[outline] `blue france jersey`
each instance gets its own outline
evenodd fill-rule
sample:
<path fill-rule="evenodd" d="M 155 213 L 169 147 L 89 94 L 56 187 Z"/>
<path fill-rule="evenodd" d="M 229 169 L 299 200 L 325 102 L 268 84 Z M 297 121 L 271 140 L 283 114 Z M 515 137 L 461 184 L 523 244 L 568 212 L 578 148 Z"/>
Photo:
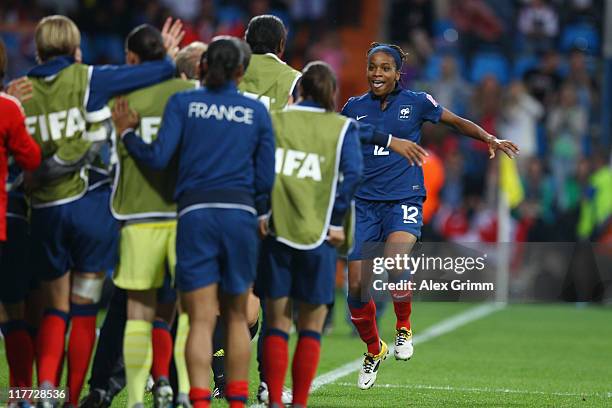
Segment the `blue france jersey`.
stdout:
<path fill-rule="evenodd" d="M 396 88 L 387 98 L 388 102 L 386 109 L 381 111 L 381 100 L 369 92 L 363 95 L 350 98 L 342 110 L 342 114 L 363 123 L 371 124 L 378 130 L 384 133 L 390 133 L 395 137 L 419 143 L 421 138 L 421 127 L 425 121 L 438 122 L 442 114 L 442 107 L 427 93 Z M 364 169 L 362 183 L 354 196 L 363 199 L 377 201 L 399 200 L 417 196 L 426 196 L 423 178 L 423 172 L 420 166 L 411 166 L 405 158 L 394 152 L 376 145 L 363 143 L 362 148 Z"/>

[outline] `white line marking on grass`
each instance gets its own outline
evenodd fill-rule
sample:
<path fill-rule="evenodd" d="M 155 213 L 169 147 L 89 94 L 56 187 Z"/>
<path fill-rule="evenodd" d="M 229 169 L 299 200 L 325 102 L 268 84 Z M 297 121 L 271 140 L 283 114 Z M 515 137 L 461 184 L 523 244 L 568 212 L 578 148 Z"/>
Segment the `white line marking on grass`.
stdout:
<path fill-rule="evenodd" d="M 466 387 L 436 386 L 431 385 L 415 384 L 376 384 L 376 387 L 382 388 L 401 389 L 434 390 L 439 391 L 462 392 L 473 392 L 494 393 L 536 395 L 561 396 L 594 397 L 605 397 L 605 394 L 595 393 L 582 393 L 560 392 L 551 392 L 532 390 L 523 390 L 499 388 L 488 388 Z M 355 383 L 342 382 L 336 383 L 334 385 L 350 387 L 355 387 Z M 609 398 L 612 393 L 608 393 Z"/>
<path fill-rule="evenodd" d="M 487 303 L 469 309 L 465 311 L 442 321 L 430 327 L 421 333 L 416 334 L 413 338 L 413 344 L 420 344 L 455 330 L 460 327 L 474 321 L 485 317 L 505 307 L 505 303 Z M 333 383 L 339 379 L 359 370 L 364 359 L 360 358 L 355 360 L 317 377 L 313 381 L 310 392 L 311 393 L 324 386 Z M 256 408 L 262 408 L 266 405 L 260 404 L 254 404 L 249 407 Z M 391 345 L 390 353 L 394 352 Z"/>
<path fill-rule="evenodd" d="M 413 338 L 413 344 L 420 344 L 450 332 L 473 321 L 480 319 L 488 315 L 505 307 L 505 304 L 499 303 L 488 303 L 475 307 L 444 320 L 430 327 L 421 333 L 417 333 Z M 352 373 L 359 370 L 362 364 L 362 357 L 335 369 L 322 375 L 314 379 L 311 388 L 311 393 L 320 388 Z M 394 347 L 390 347 L 391 354 Z"/>

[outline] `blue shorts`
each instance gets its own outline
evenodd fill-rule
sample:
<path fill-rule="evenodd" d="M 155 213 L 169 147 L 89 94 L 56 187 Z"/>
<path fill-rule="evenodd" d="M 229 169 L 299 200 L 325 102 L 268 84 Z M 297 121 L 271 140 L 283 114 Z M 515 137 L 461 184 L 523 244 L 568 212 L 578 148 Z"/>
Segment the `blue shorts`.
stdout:
<path fill-rule="evenodd" d="M 419 238 L 421 234 L 421 228 L 423 224 L 422 215 L 422 207 L 425 197 L 420 196 L 402 200 L 392 201 L 372 201 L 355 198 L 355 205 L 356 212 L 355 223 L 355 233 L 353 250 L 349 255 L 349 261 L 367 259 L 371 258 L 374 255 L 364 253 L 363 246 L 367 243 L 380 243 L 385 242 L 391 233 L 399 231 L 405 231 Z"/>
<path fill-rule="evenodd" d="M 326 241 L 317 248 L 310 250 L 299 250 L 278 242 L 274 237 L 269 237 L 264 240 L 260 255 L 255 292 L 259 297 L 275 299 L 287 297 L 314 305 L 331 304 L 334 299 L 335 278 L 337 253 L 335 248 Z"/>
<path fill-rule="evenodd" d="M 0 302 L 9 304 L 13 303 L 17 303 L 25 300 L 30 290 L 36 287 L 37 283 L 36 275 L 31 265 L 30 247 L 29 224 L 25 218 L 19 217 L 7 216 L 7 240 L 4 244 L 0 256 L 0 279 L 2 279 L 2 285 L 0 285 Z"/>
<path fill-rule="evenodd" d="M 33 209 L 31 220 L 32 239 L 34 240 L 33 253 L 36 266 L 42 280 L 51 280 L 61 277 L 70 270 L 78 272 L 101 272 L 112 268 L 116 265 L 118 258 L 119 225 L 112 215 L 109 208 L 110 192 L 109 186 L 105 185 L 86 193 L 82 198 L 65 204 L 46 208 Z"/>
<path fill-rule="evenodd" d="M 243 294 L 251 287 L 256 275 L 258 244 L 259 239 L 257 235 L 257 217 L 248 211 L 237 209 L 209 208 L 200 208 L 185 212 L 179 217 L 177 229 L 176 252 L 177 252 L 176 283 L 177 289 L 183 292 L 187 292 L 218 283 L 222 291 L 231 295 Z"/>

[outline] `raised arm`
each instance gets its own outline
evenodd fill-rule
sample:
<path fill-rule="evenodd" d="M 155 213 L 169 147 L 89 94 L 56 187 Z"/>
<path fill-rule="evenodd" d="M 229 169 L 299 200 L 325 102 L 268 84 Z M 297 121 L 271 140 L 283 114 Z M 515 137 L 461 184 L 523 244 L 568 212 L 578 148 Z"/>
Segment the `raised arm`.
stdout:
<path fill-rule="evenodd" d="M 494 158 L 497 150 L 503 151 L 508 157 L 513 158 L 520 153 L 517 145 L 511 141 L 498 139 L 473 122 L 454 114 L 447 109 L 443 109 L 440 121 L 441 122 L 451 127 L 458 132 L 474 139 L 482 141 L 488 145 L 489 149 L 489 158 Z"/>
<path fill-rule="evenodd" d="M 151 61 L 136 65 L 126 65 L 116 66 L 112 65 L 91 67 L 89 93 L 85 103 L 87 112 L 97 112 L 102 110 L 110 99 L 115 96 L 128 93 L 133 90 L 155 84 L 175 76 L 175 69 L 174 59 L 178 51 L 178 47 L 185 34 L 181 21 L 168 17 L 161 31 L 167 54 L 166 59 L 159 61 Z M 106 117 L 92 118 L 88 121 L 93 122 L 106 119 Z"/>
<path fill-rule="evenodd" d="M 89 88 L 89 93 L 86 103 L 86 108 L 87 112 L 97 112 L 103 109 L 111 98 L 115 96 L 128 93 L 133 90 L 145 87 L 173 77 L 175 72 L 175 66 L 173 61 L 169 57 L 159 61 L 151 61 L 136 65 L 128 65 L 114 66 L 112 65 L 91 67 L 91 76 Z M 106 118 L 88 118 L 91 123 Z"/>

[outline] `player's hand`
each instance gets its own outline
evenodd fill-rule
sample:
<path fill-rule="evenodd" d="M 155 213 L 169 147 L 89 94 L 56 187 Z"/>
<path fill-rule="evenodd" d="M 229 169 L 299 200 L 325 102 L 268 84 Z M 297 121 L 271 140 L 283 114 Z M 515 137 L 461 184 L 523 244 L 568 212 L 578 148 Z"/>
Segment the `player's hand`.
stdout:
<path fill-rule="evenodd" d="M 117 98 L 112 111 L 112 118 L 117 134 L 121 136 L 125 130 L 130 128 L 135 129 L 138 127 L 140 119 L 138 114 L 134 110 L 130 108 L 126 99 L 122 97 Z"/>
<path fill-rule="evenodd" d="M 185 34 L 185 30 L 183 29 L 183 25 L 180 19 L 173 20 L 173 17 L 168 17 L 164 24 L 161 32 L 167 54 L 170 58 L 175 59 L 176 55 L 179 50 L 179 46 Z"/>
<path fill-rule="evenodd" d="M 22 103 L 27 101 L 32 98 L 33 90 L 32 82 L 28 78 L 24 76 L 25 77 L 18 78 L 10 82 L 9 83 L 6 90 L 7 94 L 8 94 L 16 98 Z"/>
<path fill-rule="evenodd" d="M 328 234 L 327 239 L 330 244 L 335 247 L 338 247 L 343 244 L 346 238 L 345 237 L 344 229 L 340 227 L 341 228 L 335 227 L 330 227 L 328 231 Z"/>
<path fill-rule="evenodd" d="M 389 148 L 399 154 L 406 158 L 411 165 L 415 165 L 422 166 L 425 157 L 429 155 L 422 147 L 415 143 L 411 141 L 398 138 L 392 137 L 389 144 Z"/>
<path fill-rule="evenodd" d="M 495 157 L 497 149 L 503 151 L 508 157 L 512 159 L 518 155 L 520 151 L 517 145 L 511 141 L 505 140 L 501 140 L 491 135 L 488 142 L 489 158 L 492 159 Z"/>
<path fill-rule="evenodd" d="M 269 233 L 269 216 L 263 216 L 258 219 L 258 233 L 261 239 L 264 239 Z"/>

